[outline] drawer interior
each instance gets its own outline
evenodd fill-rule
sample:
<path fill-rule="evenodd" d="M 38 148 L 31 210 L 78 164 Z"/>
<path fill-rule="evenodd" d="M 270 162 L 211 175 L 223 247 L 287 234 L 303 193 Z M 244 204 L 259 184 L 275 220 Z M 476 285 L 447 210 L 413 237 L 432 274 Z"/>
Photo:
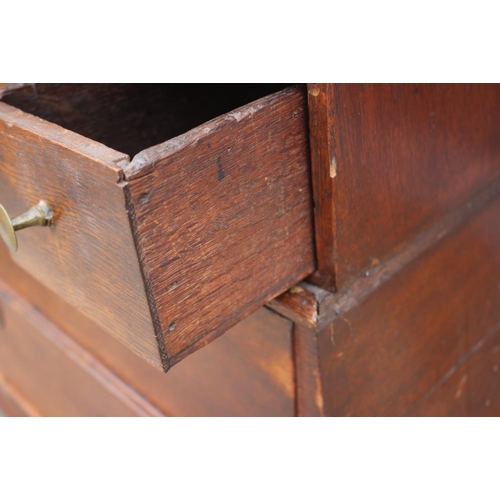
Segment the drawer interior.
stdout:
<path fill-rule="evenodd" d="M 4 102 L 124 153 L 132 157 L 142 150 L 166 141 L 218 116 L 265 96 L 286 88 L 290 84 L 35 84 L 19 88 L 3 97 Z"/>

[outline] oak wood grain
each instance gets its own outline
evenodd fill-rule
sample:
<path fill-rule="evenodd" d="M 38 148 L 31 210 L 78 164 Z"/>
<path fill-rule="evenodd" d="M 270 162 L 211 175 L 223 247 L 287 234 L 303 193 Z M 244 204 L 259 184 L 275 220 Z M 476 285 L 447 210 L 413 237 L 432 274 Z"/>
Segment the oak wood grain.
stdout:
<path fill-rule="evenodd" d="M 308 88 L 318 270 L 313 279 L 315 283 L 326 288 L 343 287 L 362 274 L 375 263 L 381 262 L 423 230 L 485 186 L 500 173 L 500 85 L 376 84 L 310 84 Z"/>
<path fill-rule="evenodd" d="M 55 225 L 49 229 L 37 228 L 21 233 L 18 262 L 37 278 L 154 365 L 167 371 L 171 366 L 220 335 L 269 300 L 313 271 L 314 264 L 305 89 L 295 86 L 251 103 L 137 155 L 133 160 L 90 139 L 0 103 L 1 173 L 0 197 L 9 211 L 16 215 L 44 198 L 55 211 Z M 23 87 L 5 95 L 4 99 L 101 140 L 106 121 L 89 122 L 89 112 L 100 103 L 115 119 L 123 118 L 126 138 L 131 132 L 124 115 L 137 108 L 137 97 L 145 91 L 124 86 L 73 87 L 44 85 Z M 149 139 L 157 136 L 147 129 Z M 135 99 L 126 100 L 132 91 Z M 113 134 L 123 129 L 115 127 Z"/>
<path fill-rule="evenodd" d="M 54 212 L 54 226 L 30 228 L 19 233 L 19 250 L 15 255 L 16 261 L 40 281 L 105 328 L 133 350 L 157 366 L 162 366 L 138 259 L 127 213 L 119 163 L 127 156 L 0 102 L 0 200 L 12 216 L 19 215 L 43 199 L 49 204 Z"/>
<path fill-rule="evenodd" d="M 264 98 L 212 121 L 164 144 L 149 149 L 136 156 L 130 164 L 123 166 L 129 197 L 129 206 L 150 300 L 156 309 L 168 363 L 172 365 L 218 336 L 269 300 L 312 272 L 315 265 L 314 261 L 305 94 L 302 88 L 291 88 Z"/>

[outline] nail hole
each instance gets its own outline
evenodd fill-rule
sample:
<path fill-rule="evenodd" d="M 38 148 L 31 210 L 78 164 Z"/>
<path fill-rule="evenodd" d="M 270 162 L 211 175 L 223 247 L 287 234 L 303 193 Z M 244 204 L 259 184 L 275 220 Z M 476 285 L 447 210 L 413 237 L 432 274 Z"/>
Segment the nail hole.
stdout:
<path fill-rule="evenodd" d="M 174 322 L 170 324 L 168 328 L 170 332 L 171 331 L 174 331 L 176 327 L 176 323 Z"/>

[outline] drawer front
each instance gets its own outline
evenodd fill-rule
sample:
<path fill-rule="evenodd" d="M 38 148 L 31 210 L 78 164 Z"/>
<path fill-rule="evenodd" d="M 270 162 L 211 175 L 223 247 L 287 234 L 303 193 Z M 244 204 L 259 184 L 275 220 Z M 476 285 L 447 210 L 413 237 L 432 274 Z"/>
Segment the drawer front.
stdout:
<path fill-rule="evenodd" d="M 21 298 L 4 284 L 0 282 L 0 302 L 1 312 L 0 335 L 0 402 L 8 413 L 16 415 L 22 414 L 48 416 L 158 416 L 162 414 L 133 391 L 93 357 L 49 321 L 32 306 Z"/>
<path fill-rule="evenodd" d="M 342 314 L 319 335 L 319 356 L 325 414 L 335 416 L 370 416 L 437 415 L 492 416 L 500 412 L 500 373 L 499 368 L 500 336 L 500 202 L 499 197 L 455 232 L 450 234 L 370 295 L 364 302 Z"/>
<path fill-rule="evenodd" d="M 127 156 L 0 102 L 0 201 L 13 216 L 44 199 L 54 211 L 54 225 L 47 228 L 28 228 L 19 233 L 19 250 L 14 259 L 41 282 L 155 366 L 166 369 L 216 337 L 314 270 L 312 219 L 307 132 L 306 99 L 302 88 L 291 88 L 262 99 L 143 152 L 130 161 Z"/>
<path fill-rule="evenodd" d="M 17 216 L 44 199 L 54 212 L 54 226 L 28 228 L 18 233 L 19 249 L 13 256 L 17 263 L 52 290 L 90 317 L 151 362 L 159 364 L 159 357 L 136 252 L 125 207 L 125 197 L 120 184 L 120 169 L 117 165 L 125 156 L 47 122 L 0 103 L 0 202 L 12 216 Z"/>
<path fill-rule="evenodd" d="M 51 321 L 127 384 L 167 415 L 178 416 L 293 416 L 295 409 L 295 384 L 292 342 L 292 323 L 263 307 L 242 321 L 212 343 L 185 359 L 166 374 L 156 369 L 134 354 L 126 347 L 14 264 L 9 257 L 6 249 L 0 247 L 0 275 L 4 281 Z M 3 386 L 0 379 L 0 406 L 6 409 L 12 385 Z M 19 404 L 19 394 L 14 400 Z"/>

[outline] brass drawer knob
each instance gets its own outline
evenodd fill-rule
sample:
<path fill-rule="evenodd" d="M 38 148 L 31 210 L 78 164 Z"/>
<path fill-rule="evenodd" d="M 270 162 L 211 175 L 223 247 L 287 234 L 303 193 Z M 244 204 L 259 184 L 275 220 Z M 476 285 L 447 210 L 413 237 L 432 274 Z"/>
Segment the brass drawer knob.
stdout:
<path fill-rule="evenodd" d="M 48 204 L 41 200 L 36 206 L 34 206 L 25 213 L 11 220 L 7 212 L 4 207 L 0 204 L 0 236 L 11 251 L 15 252 L 18 248 L 18 242 L 15 232 L 25 228 L 36 226 L 47 226 L 51 224 L 53 219 L 53 214 Z"/>

